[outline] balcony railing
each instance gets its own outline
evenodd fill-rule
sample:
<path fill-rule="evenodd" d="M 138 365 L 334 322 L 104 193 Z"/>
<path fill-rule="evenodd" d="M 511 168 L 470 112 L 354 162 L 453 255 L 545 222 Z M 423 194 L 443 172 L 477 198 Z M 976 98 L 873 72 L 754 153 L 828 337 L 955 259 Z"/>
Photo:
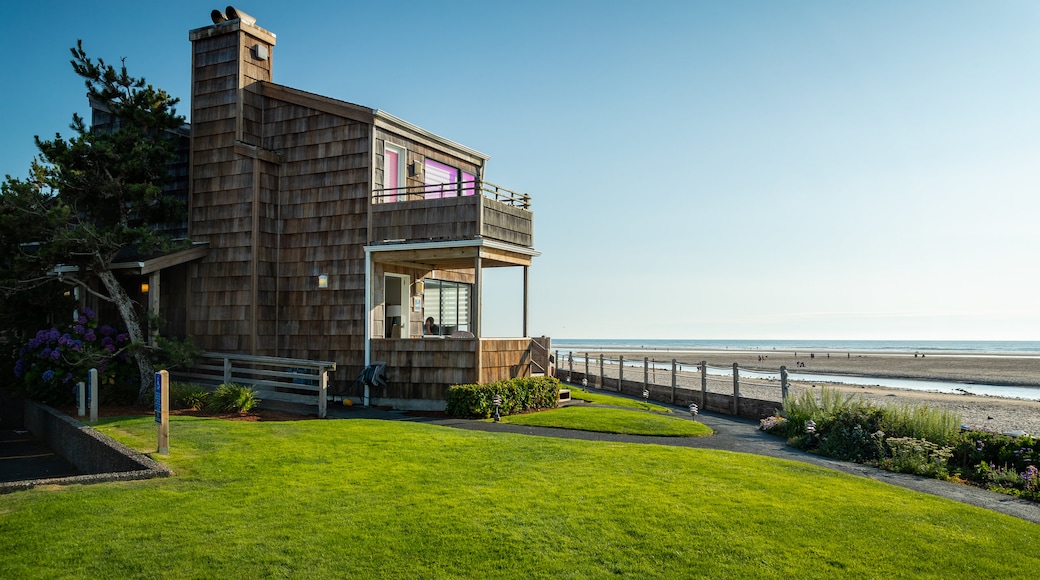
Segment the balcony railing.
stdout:
<path fill-rule="evenodd" d="M 517 208 L 527 210 L 531 210 L 531 197 L 526 194 L 516 192 L 488 182 L 480 181 L 464 181 L 451 183 L 422 185 L 373 190 L 372 203 L 389 203 L 407 201 L 414 201 L 472 196 L 478 192 L 485 197 L 498 201 Z"/>

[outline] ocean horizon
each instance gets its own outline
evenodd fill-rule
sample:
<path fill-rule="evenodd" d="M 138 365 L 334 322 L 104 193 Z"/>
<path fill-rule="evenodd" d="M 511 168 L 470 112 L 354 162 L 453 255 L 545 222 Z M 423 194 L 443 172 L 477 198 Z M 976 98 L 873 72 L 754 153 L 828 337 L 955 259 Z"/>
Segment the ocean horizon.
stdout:
<path fill-rule="evenodd" d="M 1040 341 L 974 341 L 952 340 L 812 340 L 808 339 L 776 340 L 732 339 L 722 340 L 700 339 L 595 339 L 553 338 L 553 349 L 623 350 L 628 349 L 655 350 L 736 350 L 845 352 L 843 351 L 888 353 L 917 352 L 933 354 L 946 353 L 989 355 L 1040 355 Z"/>

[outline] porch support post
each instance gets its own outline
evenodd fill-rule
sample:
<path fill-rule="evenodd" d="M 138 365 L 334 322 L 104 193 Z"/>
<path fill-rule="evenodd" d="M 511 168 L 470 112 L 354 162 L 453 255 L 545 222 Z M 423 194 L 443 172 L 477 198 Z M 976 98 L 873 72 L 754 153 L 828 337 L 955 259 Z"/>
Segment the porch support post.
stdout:
<path fill-rule="evenodd" d="M 149 276 L 149 284 L 148 309 L 154 320 L 158 318 L 160 310 L 161 287 L 160 289 L 161 270 L 153 271 Z M 157 326 L 151 329 L 148 341 L 150 346 L 155 346 L 159 335 L 159 330 Z"/>
<path fill-rule="evenodd" d="M 478 248 L 477 254 L 474 260 L 474 281 L 476 300 L 473 313 L 474 317 L 473 332 L 476 338 L 475 353 L 476 360 L 475 363 L 476 378 L 475 383 L 480 385 L 483 379 L 482 375 L 483 369 L 482 350 L 482 331 L 481 326 L 483 301 L 482 296 L 483 289 L 482 284 L 482 259 Z"/>
<path fill-rule="evenodd" d="M 474 323 L 474 335 L 478 338 L 482 338 L 482 330 L 481 326 L 482 320 L 482 305 L 483 307 L 482 294 L 483 290 L 482 285 L 482 259 L 478 250 L 477 255 L 474 260 L 474 283 L 476 298 L 473 311 Z"/>
<path fill-rule="evenodd" d="M 371 361 L 371 322 L 372 300 L 372 260 L 370 251 L 366 251 L 365 256 L 365 306 L 364 335 L 364 364 L 367 368 Z"/>
<path fill-rule="evenodd" d="M 528 338 L 529 336 L 529 267 L 525 265 L 523 269 L 523 337 Z"/>

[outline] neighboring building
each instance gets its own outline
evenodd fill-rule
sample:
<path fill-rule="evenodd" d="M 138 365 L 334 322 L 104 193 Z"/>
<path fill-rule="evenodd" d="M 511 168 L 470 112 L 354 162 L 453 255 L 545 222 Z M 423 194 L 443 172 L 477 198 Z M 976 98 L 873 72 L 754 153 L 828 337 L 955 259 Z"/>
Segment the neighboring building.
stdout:
<path fill-rule="evenodd" d="M 528 269 L 535 255 L 530 197 L 485 182 L 486 155 L 431 133 L 384 112 L 272 83 L 275 36 L 241 13 L 239 18 L 190 31 L 192 62 L 188 236 L 203 249 L 152 274 L 150 300 L 172 324 L 173 334 L 189 335 L 206 351 L 334 361 L 338 364 L 331 391 L 345 393 L 361 369 L 372 361 L 386 361 L 389 386 L 374 403 L 402 407 L 441 408 L 448 385 L 530 375 L 546 365 L 531 364 L 547 356 L 543 349 L 533 351 L 527 323 Z M 523 337 L 500 339 L 484 338 L 481 326 L 482 272 L 491 267 L 523 268 Z M 434 317 L 439 336 L 425 333 L 424 320 Z"/>

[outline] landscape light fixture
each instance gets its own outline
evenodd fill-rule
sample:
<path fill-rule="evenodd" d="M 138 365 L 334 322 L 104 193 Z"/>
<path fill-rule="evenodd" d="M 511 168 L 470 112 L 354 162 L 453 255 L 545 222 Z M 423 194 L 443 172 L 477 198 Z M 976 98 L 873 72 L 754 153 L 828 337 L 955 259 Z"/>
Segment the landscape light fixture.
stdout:
<path fill-rule="evenodd" d="M 149 284 L 147 282 L 143 283 L 142 283 L 140 287 L 141 293 L 145 294 L 149 293 L 150 288 Z"/>
<path fill-rule="evenodd" d="M 322 274 L 318 275 L 317 281 L 319 289 L 328 289 L 329 278 L 328 274 Z"/>

